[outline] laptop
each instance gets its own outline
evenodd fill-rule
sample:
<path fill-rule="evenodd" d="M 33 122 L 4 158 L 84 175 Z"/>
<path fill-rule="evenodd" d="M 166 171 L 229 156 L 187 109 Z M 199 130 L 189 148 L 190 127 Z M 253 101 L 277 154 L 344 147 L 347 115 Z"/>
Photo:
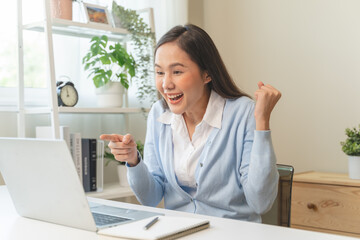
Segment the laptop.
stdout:
<path fill-rule="evenodd" d="M 121 208 L 100 204 L 92 202 L 88 202 L 84 190 L 77 173 L 69 150 L 64 140 L 48 139 L 16 138 L 0 138 L 0 171 L 3 177 L 15 207 L 19 215 L 29 218 L 62 225 L 95 232 L 102 229 L 136 221 L 163 214 L 144 211 Z"/>

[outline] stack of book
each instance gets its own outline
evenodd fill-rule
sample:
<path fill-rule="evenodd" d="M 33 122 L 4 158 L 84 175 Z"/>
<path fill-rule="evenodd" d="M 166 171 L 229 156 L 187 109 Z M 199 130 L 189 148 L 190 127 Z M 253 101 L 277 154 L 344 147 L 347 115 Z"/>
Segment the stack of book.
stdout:
<path fill-rule="evenodd" d="M 104 143 L 102 140 L 98 140 L 94 138 L 82 138 L 80 133 L 70 133 L 69 127 L 65 126 L 60 126 L 60 138 L 66 141 L 72 156 L 76 170 L 83 185 L 85 192 L 90 192 L 94 191 L 101 192 L 103 189 L 103 165 L 104 147 Z M 53 138 L 52 135 L 52 128 L 48 126 L 37 126 L 36 129 L 36 138 L 42 138 L 49 139 Z"/>

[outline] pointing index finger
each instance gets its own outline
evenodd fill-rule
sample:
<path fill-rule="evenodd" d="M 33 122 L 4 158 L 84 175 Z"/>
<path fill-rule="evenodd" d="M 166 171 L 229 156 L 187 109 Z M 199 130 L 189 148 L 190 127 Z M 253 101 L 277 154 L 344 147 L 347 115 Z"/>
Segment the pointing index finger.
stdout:
<path fill-rule="evenodd" d="M 113 134 L 102 134 L 101 136 L 100 134 L 100 139 L 103 140 L 116 142 L 120 142 L 122 141 L 122 137 L 121 135 Z"/>

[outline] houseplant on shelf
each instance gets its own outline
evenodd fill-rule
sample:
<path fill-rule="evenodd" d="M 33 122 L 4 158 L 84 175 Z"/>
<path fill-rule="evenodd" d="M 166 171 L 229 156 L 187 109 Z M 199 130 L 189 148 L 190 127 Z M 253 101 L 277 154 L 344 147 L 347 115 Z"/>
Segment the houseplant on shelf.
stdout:
<path fill-rule="evenodd" d="M 127 179 L 127 170 L 126 165 L 125 167 L 126 162 L 123 162 L 117 161 L 112 153 L 110 153 L 110 149 L 107 147 L 106 146 L 104 153 L 104 157 L 106 160 L 105 166 L 108 166 L 110 162 L 115 162 L 113 163 L 117 164 L 117 170 L 119 181 L 119 185 L 122 186 L 129 186 Z M 140 154 L 143 156 L 143 152 L 144 146 L 141 141 L 137 141 L 136 144 L 137 144 L 137 148 Z"/>
<path fill-rule="evenodd" d="M 349 177 L 353 179 L 360 179 L 360 126 L 359 124 L 359 129 L 354 128 L 350 129 L 351 128 L 346 128 L 345 133 L 347 135 L 347 139 L 343 142 L 341 142 L 342 149 L 344 153 L 348 155 L 348 159 Z"/>
<path fill-rule="evenodd" d="M 84 69 L 90 72 L 89 76 L 91 76 L 96 89 L 96 93 L 98 96 L 98 105 L 102 107 L 121 107 L 122 105 L 124 87 L 128 90 L 129 84 L 128 74 L 130 76 L 130 80 L 135 74 L 135 63 L 134 59 L 120 43 L 109 44 L 108 37 L 104 35 L 100 37 L 96 36 L 92 38 L 90 42 L 92 43 L 89 50 L 83 59 Z"/>
<path fill-rule="evenodd" d="M 134 82 L 137 88 L 137 97 L 140 102 L 144 102 L 146 98 L 151 104 L 157 100 L 157 93 L 156 89 L 154 85 L 154 79 L 153 52 L 156 42 L 154 33 L 148 25 L 144 21 L 135 10 L 127 9 L 121 6 L 117 5 L 115 1 L 113 1 L 112 8 L 112 12 L 113 16 L 117 21 L 121 23 L 121 27 L 125 28 L 131 35 L 131 42 L 134 48 L 133 53 L 136 63 L 136 74 L 134 78 Z"/>

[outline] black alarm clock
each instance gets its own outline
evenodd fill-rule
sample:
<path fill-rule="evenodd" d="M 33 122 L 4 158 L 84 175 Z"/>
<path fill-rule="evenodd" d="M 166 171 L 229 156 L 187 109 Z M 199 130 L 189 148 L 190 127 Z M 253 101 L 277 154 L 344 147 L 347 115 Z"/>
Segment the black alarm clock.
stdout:
<path fill-rule="evenodd" d="M 58 101 L 58 106 L 72 107 L 76 105 L 78 101 L 78 93 L 76 89 L 75 88 L 73 83 L 69 81 L 64 82 L 62 81 L 58 81 L 56 82 Z"/>

